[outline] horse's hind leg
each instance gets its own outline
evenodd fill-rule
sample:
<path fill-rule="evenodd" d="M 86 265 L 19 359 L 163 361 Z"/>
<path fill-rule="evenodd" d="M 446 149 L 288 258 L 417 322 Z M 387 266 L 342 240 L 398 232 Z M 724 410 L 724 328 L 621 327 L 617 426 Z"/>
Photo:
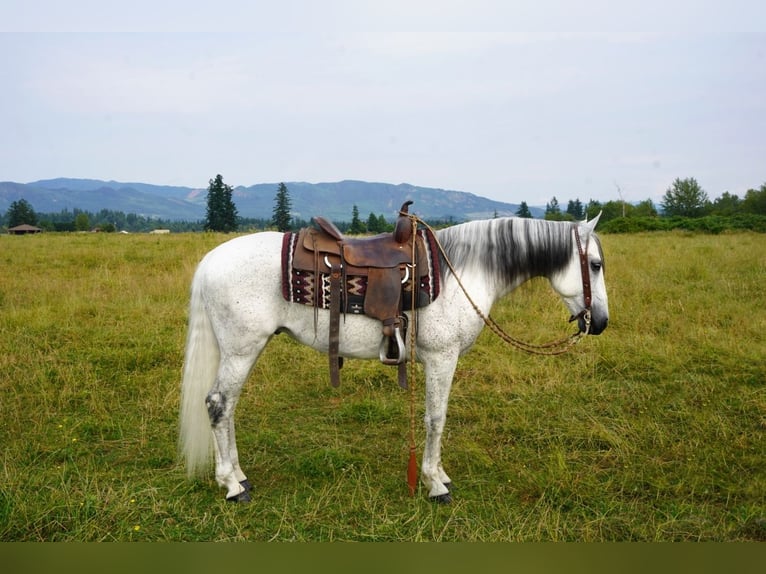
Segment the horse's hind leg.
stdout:
<path fill-rule="evenodd" d="M 215 453 L 215 477 L 219 485 L 227 489 L 226 498 L 231 501 L 249 501 L 250 484 L 239 465 L 234 424 L 234 413 L 243 385 L 247 378 L 254 362 L 255 357 L 222 357 L 215 383 L 205 400 L 214 437 Z"/>
<path fill-rule="evenodd" d="M 220 429 L 213 427 L 215 454 L 216 480 L 220 486 L 227 488 L 227 500 L 234 502 L 248 502 L 250 498 L 249 493 L 252 487 L 249 481 L 239 465 L 238 454 L 236 443 L 234 417 L 231 416 L 226 430 L 223 423 Z M 238 482 L 239 486 L 233 488 L 232 476 Z M 228 444 L 228 457 L 221 454 L 227 450 Z M 236 494 L 232 493 L 235 488 L 238 492 Z M 223 435 L 223 439 L 219 435 L 219 431 Z M 210 398 L 207 405 L 211 405 Z"/>

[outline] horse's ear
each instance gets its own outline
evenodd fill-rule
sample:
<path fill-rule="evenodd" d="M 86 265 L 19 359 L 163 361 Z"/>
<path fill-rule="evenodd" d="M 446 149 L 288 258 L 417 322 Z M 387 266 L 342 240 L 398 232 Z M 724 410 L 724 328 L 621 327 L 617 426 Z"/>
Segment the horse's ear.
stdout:
<path fill-rule="evenodd" d="M 598 211 L 600 212 L 593 218 L 589 221 L 586 221 L 582 224 L 585 225 L 590 231 L 594 231 L 602 214 L 602 211 Z"/>

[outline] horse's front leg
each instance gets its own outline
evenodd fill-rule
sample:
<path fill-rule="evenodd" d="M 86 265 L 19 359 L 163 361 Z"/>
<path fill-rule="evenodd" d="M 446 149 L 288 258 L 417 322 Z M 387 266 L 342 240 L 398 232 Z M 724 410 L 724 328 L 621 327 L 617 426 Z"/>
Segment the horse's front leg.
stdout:
<path fill-rule="evenodd" d="M 450 494 L 451 480 L 444 470 L 441 461 L 441 440 L 446 421 L 449 395 L 457 362 L 457 355 L 453 358 L 446 360 L 442 356 L 438 362 L 430 361 L 424 361 L 426 384 L 425 421 L 426 438 L 422 464 L 422 472 L 421 481 L 429 490 L 429 497 L 436 502 L 445 503 L 450 503 L 452 499 Z"/>
<path fill-rule="evenodd" d="M 246 502 L 250 500 L 250 484 L 239 465 L 235 431 L 234 416 L 235 408 L 252 363 L 248 360 L 222 360 L 214 386 L 205 399 L 214 439 L 215 455 L 215 475 L 217 483 L 227 490 L 226 496 L 227 500 L 237 502 Z"/>

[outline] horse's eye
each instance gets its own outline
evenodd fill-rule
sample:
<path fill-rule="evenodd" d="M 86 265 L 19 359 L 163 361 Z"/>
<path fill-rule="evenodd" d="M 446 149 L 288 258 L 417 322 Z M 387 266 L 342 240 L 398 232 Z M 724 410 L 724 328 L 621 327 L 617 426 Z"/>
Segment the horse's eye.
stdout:
<path fill-rule="evenodd" d="M 597 272 L 601 270 L 602 266 L 602 262 L 600 261 L 592 261 L 590 265 L 591 265 L 591 269 L 595 272 Z"/>

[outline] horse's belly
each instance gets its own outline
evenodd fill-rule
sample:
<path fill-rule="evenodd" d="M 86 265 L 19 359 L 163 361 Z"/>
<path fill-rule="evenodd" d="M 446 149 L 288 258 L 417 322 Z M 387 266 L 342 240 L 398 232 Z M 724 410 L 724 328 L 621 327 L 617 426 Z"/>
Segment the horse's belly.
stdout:
<path fill-rule="evenodd" d="M 370 359 L 379 359 L 379 349 L 383 336 L 381 322 L 362 315 L 348 315 L 341 315 L 339 333 L 339 355 L 347 358 Z M 317 314 L 316 326 L 314 320 L 315 315 L 312 307 L 292 303 L 289 314 L 291 318 L 282 330 L 301 343 L 324 353 L 328 353 L 329 343 L 329 312 L 321 309 Z"/>

